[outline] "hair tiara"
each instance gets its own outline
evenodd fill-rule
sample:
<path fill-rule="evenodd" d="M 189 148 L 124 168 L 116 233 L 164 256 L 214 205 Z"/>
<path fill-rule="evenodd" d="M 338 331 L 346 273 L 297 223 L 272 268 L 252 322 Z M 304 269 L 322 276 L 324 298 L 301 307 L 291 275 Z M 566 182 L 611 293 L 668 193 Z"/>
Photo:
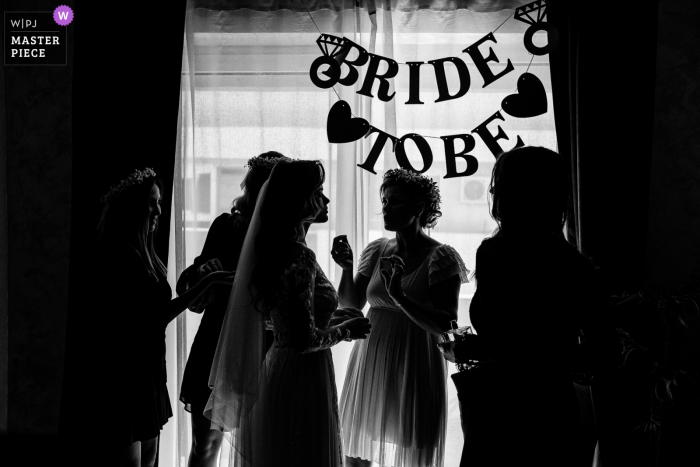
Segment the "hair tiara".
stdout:
<path fill-rule="evenodd" d="M 413 171 L 411 171 L 403 168 L 389 169 L 383 176 L 383 182 L 397 182 L 412 185 L 416 185 L 426 192 L 430 197 L 435 199 L 434 203 L 437 208 L 441 201 L 441 199 L 437 183 L 430 178 Z"/>
<path fill-rule="evenodd" d="M 99 199 L 104 204 L 109 204 L 119 197 L 126 190 L 133 186 L 140 185 L 146 179 L 150 177 L 156 177 L 156 174 L 152 168 L 146 168 L 143 170 L 136 169 L 136 171 L 116 184 L 110 187 L 110 191 Z"/>
<path fill-rule="evenodd" d="M 248 160 L 244 167 L 251 169 L 258 167 L 263 167 L 270 170 L 278 163 L 282 161 L 291 161 L 296 160 L 286 157 L 287 156 L 266 158 L 266 157 L 257 156 Z"/>

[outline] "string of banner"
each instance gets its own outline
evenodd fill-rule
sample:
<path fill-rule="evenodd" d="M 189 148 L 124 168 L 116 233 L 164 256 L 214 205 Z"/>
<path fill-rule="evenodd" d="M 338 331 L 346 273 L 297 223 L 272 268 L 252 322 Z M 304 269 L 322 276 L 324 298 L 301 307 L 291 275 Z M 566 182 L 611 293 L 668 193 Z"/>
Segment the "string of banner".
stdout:
<path fill-rule="evenodd" d="M 410 133 L 398 138 L 371 125 L 366 119 L 355 117 L 346 101 L 342 100 L 333 87 L 337 84 L 345 86 L 353 86 L 359 78 L 357 67 L 367 65 L 363 82 L 357 94 L 373 98 L 372 89 L 376 80 L 379 84 L 375 97 L 387 103 L 394 98 L 396 92 L 390 93 L 390 79 L 398 75 L 399 65 L 395 60 L 368 52 L 361 46 L 347 38 L 322 33 L 302 0 L 307 11 L 320 35 L 316 41 L 323 55 L 315 59 L 310 68 L 310 78 L 314 85 L 322 89 L 332 88 L 339 100 L 330 108 L 327 121 L 327 136 L 330 143 L 339 144 L 353 142 L 376 133 L 377 137 L 365 161 L 359 167 L 376 175 L 374 167 L 387 141 L 391 140 L 398 166 L 414 172 L 424 173 L 431 167 L 433 160 L 432 150 L 425 138 L 439 138 Z M 488 41 L 497 43 L 494 33 L 512 17 L 529 25 L 523 37 L 524 46 L 532 56 L 527 69 L 518 79 L 516 92 L 502 99 L 501 108 L 470 132 L 477 134 L 495 157 L 504 152 L 498 141 L 509 138 L 499 124 L 497 133 L 493 134 L 486 126 L 495 120 L 505 120 L 500 110 L 515 118 L 530 118 L 546 113 L 548 106 L 546 93 L 542 82 L 529 69 L 534 57 L 550 53 L 558 44 L 558 32 L 552 24 L 544 21 L 552 0 L 537 0 L 520 7 L 494 30 L 463 50 L 470 56 L 486 87 L 515 69 L 509 58 L 503 71 L 496 73 L 488 66 L 489 62 L 500 63 L 492 48 L 485 58 L 478 47 Z M 420 66 L 427 64 L 433 65 L 438 92 L 436 103 L 457 99 L 465 95 L 470 88 L 470 74 L 464 61 L 456 57 L 448 57 L 426 62 L 411 61 L 406 63 L 409 69 L 409 98 L 406 105 L 421 105 L 419 89 L 420 83 Z M 477 143 L 470 133 L 456 135 L 440 136 L 445 148 L 446 174 L 443 178 L 463 177 L 473 175 L 478 169 L 478 160 L 470 153 Z M 423 168 L 419 171 L 412 166 L 405 151 L 405 143 L 408 139 L 412 141 L 418 149 L 423 160 Z M 459 76 L 460 88 L 455 94 L 448 89 L 445 63 L 453 63 Z M 534 34 L 544 30 L 548 36 L 548 44 L 538 47 L 533 41 Z M 458 173 L 456 161 L 458 157 L 466 161 L 467 169 Z M 456 140 L 461 140 L 465 147 L 460 151 L 455 150 Z M 347 64 L 348 73 L 341 78 L 341 64 Z M 357 57 L 351 60 L 347 57 L 353 49 L 357 52 Z M 518 135 L 515 147 L 525 146 L 522 140 Z M 379 73 L 379 68 L 382 63 L 388 64 L 386 71 Z M 322 67 L 328 67 L 323 71 L 319 72 Z"/>

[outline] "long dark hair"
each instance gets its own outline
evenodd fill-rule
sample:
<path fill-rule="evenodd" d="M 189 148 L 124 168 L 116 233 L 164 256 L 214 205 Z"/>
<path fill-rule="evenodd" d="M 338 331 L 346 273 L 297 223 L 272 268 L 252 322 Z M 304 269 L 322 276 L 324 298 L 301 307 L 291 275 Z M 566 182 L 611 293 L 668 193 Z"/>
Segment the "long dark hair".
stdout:
<path fill-rule="evenodd" d="M 249 169 L 241 185 L 243 190 L 243 194 L 233 200 L 232 204 L 231 213 L 239 212 L 247 222 L 252 216 L 260 190 L 265 181 L 267 181 L 274 165 L 272 164 L 259 164 Z M 282 154 L 275 151 L 268 151 L 256 157 L 260 159 L 279 159 L 277 158 L 288 159 Z"/>
<path fill-rule="evenodd" d="M 563 236 L 563 229 L 570 200 L 570 183 L 565 161 L 558 153 L 543 147 L 527 146 L 514 149 L 503 153 L 498 157 L 493 169 L 490 190 L 492 196 L 491 217 L 499 224 L 494 236 L 499 236 L 514 230 L 521 232 L 526 231 L 542 233 L 546 232 Z"/>
<path fill-rule="evenodd" d="M 104 206 L 97 230 L 100 239 L 105 240 L 109 238 L 123 240 L 136 249 L 146 270 L 150 276 L 159 282 L 159 274 L 164 277 L 167 273 L 165 266 L 155 252 L 154 241 L 158 228 L 158 223 L 153 233 L 149 230 L 148 213 L 151 190 L 155 184 L 163 194 L 163 182 L 157 177 L 150 176 L 144 178 L 142 182 L 128 187 L 115 196 Z"/>
<path fill-rule="evenodd" d="M 279 288 L 285 250 L 304 238 L 305 233 L 304 224 L 312 221 L 321 209 L 315 194 L 316 190 L 323 185 L 325 178 L 325 170 L 319 161 L 285 161 L 277 164 L 273 169 L 269 179 L 269 184 L 260 213 L 261 223 L 260 232 L 255 241 L 256 263 L 251 282 L 257 291 L 254 301 L 255 307 L 267 315 L 269 310 L 260 310 L 258 306 L 263 296 L 268 307 L 274 306 L 274 291 Z"/>

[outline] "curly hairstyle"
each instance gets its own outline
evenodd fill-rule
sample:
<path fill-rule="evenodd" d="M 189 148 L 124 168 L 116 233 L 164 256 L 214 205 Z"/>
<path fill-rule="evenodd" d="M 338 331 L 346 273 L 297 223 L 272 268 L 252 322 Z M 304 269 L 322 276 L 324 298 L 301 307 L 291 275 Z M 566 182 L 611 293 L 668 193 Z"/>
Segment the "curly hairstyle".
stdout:
<path fill-rule="evenodd" d="M 437 183 L 430 178 L 409 170 L 402 168 L 388 170 L 383 177 L 383 182 L 380 187 L 380 196 L 386 187 L 391 186 L 398 186 L 404 189 L 407 195 L 417 204 L 422 202 L 425 206 L 420 216 L 420 225 L 424 228 L 433 228 L 437 224 L 438 218 L 442 216 L 440 209 L 441 198 Z"/>
<path fill-rule="evenodd" d="M 148 223 L 148 213 L 151 190 L 155 184 L 162 194 L 164 190 L 162 181 L 152 171 L 153 175 L 141 177 L 136 182 L 133 175 L 114 186 L 121 186 L 117 195 L 113 196 L 104 195 L 101 200 L 105 203 L 97 229 L 100 238 L 105 239 L 109 237 L 122 239 L 134 246 L 140 255 L 144 266 L 150 276 L 159 282 L 159 274 L 163 276 L 167 275 L 165 266 L 155 252 L 154 241 L 158 227 L 158 222 L 155 230 L 151 233 Z M 131 181 L 125 185 L 123 181 Z M 113 187 L 111 194 L 115 192 Z"/>
<path fill-rule="evenodd" d="M 547 148 L 534 146 L 525 146 L 506 151 L 499 156 L 494 166 L 489 190 L 492 196 L 491 217 L 499 224 L 494 237 L 513 230 L 546 231 L 562 235 L 568 209 L 570 205 L 570 179 L 564 159 L 557 153 Z"/>
<path fill-rule="evenodd" d="M 258 196 L 263 184 L 268 179 L 273 168 L 276 163 L 282 160 L 291 160 L 277 151 L 268 151 L 248 161 L 247 166 L 250 167 L 241 184 L 243 194 L 233 200 L 231 209 L 231 213 L 239 212 L 247 222 L 252 216 Z"/>
<path fill-rule="evenodd" d="M 320 161 L 304 161 L 294 160 L 279 162 L 273 169 L 270 175 L 267 193 L 260 208 L 260 231 L 254 245 L 256 252 L 257 264 L 253 272 L 251 284 L 258 290 L 253 302 L 257 310 L 267 314 L 268 310 L 260 310 L 258 306 L 264 296 L 268 307 L 275 306 L 274 299 L 275 295 L 274 291 L 279 289 L 280 285 L 279 281 L 283 271 L 285 251 L 305 236 L 304 224 L 313 221 L 322 207 L 318 202 L 316 192 L 325 182 L 325 171 Z"/>

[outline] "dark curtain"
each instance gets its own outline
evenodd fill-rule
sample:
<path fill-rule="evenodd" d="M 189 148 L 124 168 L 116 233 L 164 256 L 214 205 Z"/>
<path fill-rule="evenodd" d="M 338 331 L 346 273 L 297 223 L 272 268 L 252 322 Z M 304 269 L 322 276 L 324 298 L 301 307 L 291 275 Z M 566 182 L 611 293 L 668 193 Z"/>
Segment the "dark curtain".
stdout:
<path fill-rule="evenodd" d="M 143 3 L 121 6 L 103 2 L 75 2 L 75 63 L 73 85 L 73 166 L 69 310 L 65 373 L 61 411 L 60 435 L 72 465 L 82 462 L 96 466 L 106 454 L 96 445 L 84 452 L 87 440 L 99 439 L 100 425 L 109 424 L 109 414 L 95 414 L 82 404 L 82 397 L 89 391 L 101 390 L 90 385 L 89 366 L 99 364 L 99 349 L 85 348 L 86 336 L 96 331 L 90 327 L 100 309 L 100 303 L 85 302 L 89 294 L 84 289 L 88 276 L 98 274 L 110 265 L 96 263 L 91 256 L 90 246 L 101 212 L 100 197 L 114 184 L 136 170 L 151 166 L 164 183 L 163 200 L 156 246 L 158 255 L 167 264 L 170 217 L 186 1 L 181 0 L 164 3 Z"/>
<path fill-rule="evenodd" d="M 644 282 L 650 169 L 652 146 L 658 5 L 653 1 L 630 5 L 608 2 L 593 11 L 589 2 L 552 1 L 548 19 L 559 31 L 559 45 L 550 55 L 555 121 L 560 153 L 571 163 L 573 209 L 569 217 L 570 239 L 600 267 L 607 295 Z M 584 465 L 591 465 L 596 438 L 599 444 L 601 466 L 648 465 L 649 438 L 639 430 L 633 432 L 641 402 L 629 397 L 631 386 L 618 374 L 609 374 L 597 379 L 590 388 L 577 387 L 582 410 L 582 445 Z M 610 329 L 621 325 L 614 316 L 607 316 Z"/>
<path fill-rule="evenodd" d="M 594 13 L 587 9 L 588 3 L 558 1 L 550 8 L 549 19 L 558 29 L 560 37 L 559 46 L 550 54 L 555 120 L 560 153 L 571 162 L 572 172 L 574 211 L 572 218 L 577 245 L 583 253 L 589 255 L 606 273 L 606 282 L 613 291 L 643 281 L 653 121 L 655 76 L 657 4 L 653 2 L 648 6 L 607 5 Z"/>
<path fill-rule="evenodd" d="M 0 192 L 0 284 L 0 407 L 0 463 L 11 465 L 16 458 L 23 465 L 49 465 L 56 447 L 56 432 L 59 421 L 68 291 L 72 140 L 71 116 L 72 96 L 73 29 L 67 25 L 67 44 L 61 38 L 59 44 L 67 53 L 68 65 L 48 66 L 4 65 L 0 73 Z M 9 54 L 12 44 L 7 42 L 18 27 L 10 25 L 10 12 L 30 12 L 53 11 L 60 3 L 43 0 L 1 0 L 0 13 L 4 22 L 2 39 L 4 52 Z M 50 14 L 38 20 L 37 28 L 55 30 Z M 66 1 L 67 6 L 74 7 L 74 2 Z"/>

